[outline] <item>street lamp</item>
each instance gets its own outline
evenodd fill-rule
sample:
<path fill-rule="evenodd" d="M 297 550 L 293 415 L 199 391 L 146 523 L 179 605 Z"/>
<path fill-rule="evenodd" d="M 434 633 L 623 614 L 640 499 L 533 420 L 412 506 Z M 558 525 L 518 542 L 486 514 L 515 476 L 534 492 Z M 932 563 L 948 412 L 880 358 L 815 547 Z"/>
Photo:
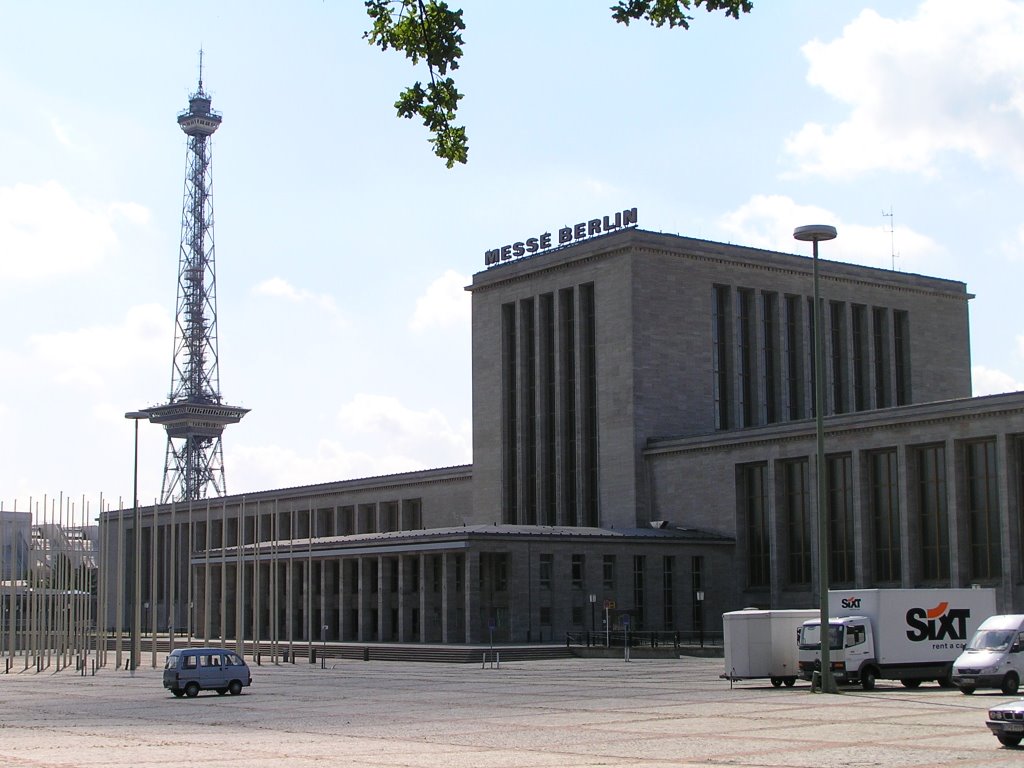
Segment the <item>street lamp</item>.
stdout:
<path fill-rule="evenodd" d="M 141 657 L 141 628 L 142 624 L 141 609 L 142 602 L 141 589 L 141 518 L 138 502 L 138 429 L 139 419 L 149 419 L 149 413 L 145 411 L 132 411 L 125 413 L 125 418 L 134 421 L 133 507 L 133 545 L 131 550 L 133 558 L 133 577 L 129 582 L 132 606 L 131 640 L 132 644 L 130 662 L 129 666 L 133 673 L 138 667 Z"/>
<path fill-rule="evenodd" d="M 836 693 L 837 689 L 831 670 L 828 593 L 829 541 L 828 531 L 829 523 L 826 502 L 824 463 L 825 459 L 823 418 L 824 410 L 823 353 L 823 315 L 819 295 L 818 242 L 834 239 L 837 235 L 836 227 L 828 225 L 807 225 L 795 228 L 793 235 L 796 240 L 812 242 L 813 253 L 814 350 L 816 445 L 817 450 L 816 473 L 818 524 L 820 624 L 820 680 L 822 693 Z"/>

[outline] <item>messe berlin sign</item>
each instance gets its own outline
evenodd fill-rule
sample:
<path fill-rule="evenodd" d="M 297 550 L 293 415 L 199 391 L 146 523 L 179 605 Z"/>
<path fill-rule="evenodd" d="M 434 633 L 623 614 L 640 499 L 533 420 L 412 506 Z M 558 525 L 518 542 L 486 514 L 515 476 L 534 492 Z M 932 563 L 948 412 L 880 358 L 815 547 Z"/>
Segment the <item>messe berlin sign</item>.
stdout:
<path fill-rule="evenodd" d="M 633 207 L 611 215 L 593 219 L 570 226 L 561 227 L 558 231 L 556 243 L 551 232 L 546 232 L 540 235 L 511 243 L 485 252 L 485 266 L 492 266 L 501 262 L 535 254 L 556 246 L 562 246 L 597 235 L 604 234 L 633 225 L 637 224 L 637 208 Z"/>

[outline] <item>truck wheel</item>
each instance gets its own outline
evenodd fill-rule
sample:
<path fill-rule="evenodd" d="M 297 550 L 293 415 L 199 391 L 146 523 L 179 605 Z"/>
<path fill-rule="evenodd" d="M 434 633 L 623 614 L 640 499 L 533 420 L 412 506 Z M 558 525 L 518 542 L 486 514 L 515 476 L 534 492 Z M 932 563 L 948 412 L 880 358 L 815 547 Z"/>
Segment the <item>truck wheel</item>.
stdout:
<path fill-rule="evenodd" d="M 1005 746 L 1015 747 L 1019 745 L 1022 739 L 1021 735 L 997 734 L 998 741 Z"/>
<path fill-rule="evenodd" d="M 946 676 L 938 678 L 937 681 L 938 685 L 942 688 L 948 689 L 956 687 L 950 675 L 946 675 Z"/>
<path fill-rule="evenodd" d="M 976 691 L 975 686 L 971 685 L 961 685 L 960 688 L 961 692 L 966 695 L 971 695 Z"/>
<path fill-rule="evenodd" d="M 872 667 L 868 667 L 861 672 L 861 683 L 863 690 L 868 691 L 875 689 L 875 684 L 877 677 L 877 671 Z"/>
<path fill-rule="evenodd" d="M 915 689 L 920 686 L 922 681 L 919 679 L 902 679 L 901 682 L 903 686 L 909 689 Z"/>
<path fill-rule="evenodd" d="M 1001 689 L 1002 693 L 1008 695 L 1012 695 L 1017 693 L 1019 686 L 1019 679 L 1016 673 L 1010 671 L 1003 679 Z"/>
<path fill-rule="evenodd" d="M 784 680 L 785 687 L 793 687 L 796 682 L 796 677 L 789 677 Z"/>
<path fill-rule="evenodd" d="M 772 686 L 777 688 L 781 686 L 783 682 L 781 678 L 777 677 L 771 677 L 770 679 Z"/>

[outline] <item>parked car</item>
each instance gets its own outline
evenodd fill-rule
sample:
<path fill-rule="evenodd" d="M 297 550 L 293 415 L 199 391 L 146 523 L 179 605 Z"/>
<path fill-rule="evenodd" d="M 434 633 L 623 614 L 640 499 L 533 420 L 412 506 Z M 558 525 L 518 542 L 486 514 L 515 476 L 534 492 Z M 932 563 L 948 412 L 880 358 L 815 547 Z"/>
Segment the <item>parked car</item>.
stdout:
<path fill-rule="evenodd" d="M 228 693 L 235 695 L 240 694 L 243 687 L 251 685 L 251 674 L 248 666 L 242 657 L 237 654 L 222 648 L 185 648 L 173 650 L 167 657 L 163 674 L 163 686 L 177 697 L 187 696 L 191 698 L 197 696 L 200 690 L 214 690 L 221 695 Z"/>
<path fill-rule="evenodd" d="M 988 712 L 988 720 L 987 725 L 1002 745 L 1015 747 L 1019 745 L 1024 737 L 1024 699 L 1005 703 L 992 708 Z"/>

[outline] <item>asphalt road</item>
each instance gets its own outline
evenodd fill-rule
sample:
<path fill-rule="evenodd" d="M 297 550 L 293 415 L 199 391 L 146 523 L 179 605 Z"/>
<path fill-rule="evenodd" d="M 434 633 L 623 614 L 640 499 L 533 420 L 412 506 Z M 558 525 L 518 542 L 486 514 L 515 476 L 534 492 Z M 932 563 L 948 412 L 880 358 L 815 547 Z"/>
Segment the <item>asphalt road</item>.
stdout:
<path fill-rule="evenodd" d="M 84 678 L 73 671 L 0 673 L 0 766 L 108 766 L 316 766 L 516 768 L 599 766 L 797 766 L 811 768 L 962 766 L 1024 766 L 1024 749 L 1002 748 L 985 726 L 987 706 L 1009 698 L 995 691 L 967 696 L 929 684 L 912 691 L 883 681 L 872 693 L 851 689 L 838 695 L 812 693 L 806 684 L 775 689 L 766 681 L 722 681 L 722 659 L 685 658 L 676 660 L 587 660 L 504 663 L 499 669 L 470 665 L 347 661 L 329 662 L 326 669 L 306 663 L 253 667 L 254 685 L 235 698 L 205 692 L 195 699 L 176 699 L 161 687 L 161 670 L 143 669 L 135 674 L 109 669 Z"/>

